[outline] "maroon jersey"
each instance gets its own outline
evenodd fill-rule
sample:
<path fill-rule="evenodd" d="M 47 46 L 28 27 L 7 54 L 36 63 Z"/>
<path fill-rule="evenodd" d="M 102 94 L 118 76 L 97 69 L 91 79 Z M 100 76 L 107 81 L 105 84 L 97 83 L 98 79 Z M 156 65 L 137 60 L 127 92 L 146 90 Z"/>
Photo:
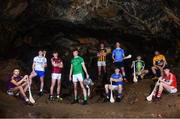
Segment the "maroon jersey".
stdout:
<path fill-rule="evenodd" d="M 56 66 L 52 66 L 52 73 L 61 73 L 62 72 L 62 68 L 61 68 L 58 66 L 54 67 Z M 59 58 L 54 58 L 54 56 L 51 60 L 56 64 L 58 64 L 62 62 L 63 61 Z"/>

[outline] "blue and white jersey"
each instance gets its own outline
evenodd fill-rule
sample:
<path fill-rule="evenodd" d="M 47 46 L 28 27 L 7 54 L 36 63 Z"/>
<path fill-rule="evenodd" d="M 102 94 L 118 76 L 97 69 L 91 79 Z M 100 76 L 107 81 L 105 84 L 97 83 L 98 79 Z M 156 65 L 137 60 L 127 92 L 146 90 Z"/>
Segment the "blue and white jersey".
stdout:
<path fill-rule="evenodd" d="M 124 50 L 121 48 L 117 48 L 115 49 L 114 49 L 112 53 L 112 57 L 114 57 L 116 63 L 117 62 L 122 62 L 124 57 Z"/>
<path fill-rule="evenodd" d="M 111 78 L 119 80 L 120 79 L 122 79 L 122 75 L 120 73 L 118 74 L 115 73 L 111 75 Z M 117 81 L 119 82 L 112 82 L 112 85 L 119 85 L 123 83 L 122 81 Z"/>
<path fill-rule="evenodd" d="M 45 69 L 44 65 L 47 64 L 47 59 L 44 57 L 37 56 L 35 57 L 34 57 L 33 61 L 35 65 L 35 66 L 34 70 L 37 71 L 45 71 Z"/>

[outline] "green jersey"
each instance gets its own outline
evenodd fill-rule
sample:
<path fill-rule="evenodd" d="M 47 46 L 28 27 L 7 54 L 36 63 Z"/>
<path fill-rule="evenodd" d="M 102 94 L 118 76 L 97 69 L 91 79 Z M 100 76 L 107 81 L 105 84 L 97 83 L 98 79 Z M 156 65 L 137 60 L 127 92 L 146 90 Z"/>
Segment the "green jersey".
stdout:
<path fill-rule="evenodd" d="M 83 74 L 83 71 L 82 64 L 84 61 L 84 59 L 82 57 L 78 56 L 76 57 L 74 57 L 71 61 L 71 63 L 73 67 L 72 71 L 73 73 L 73 75 L 81 73 Z"/>
<path fill-rule="evenodd" d="M 135 63 L 136 72 L 140 72 L 145 66 L 145 65 L 144 61 L 140 60 L 136 60 Z"/>

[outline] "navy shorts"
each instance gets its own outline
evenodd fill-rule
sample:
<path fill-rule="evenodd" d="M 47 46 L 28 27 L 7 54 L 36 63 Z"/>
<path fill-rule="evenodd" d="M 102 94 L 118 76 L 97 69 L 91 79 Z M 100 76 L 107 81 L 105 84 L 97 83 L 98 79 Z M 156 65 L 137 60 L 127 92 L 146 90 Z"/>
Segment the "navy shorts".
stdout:
<path fill-rule="evenodd" d="M 114 65 L 115 67 L 120 69 L 120 68 L 124 67 L 124 62 L 114 62 Z"/>

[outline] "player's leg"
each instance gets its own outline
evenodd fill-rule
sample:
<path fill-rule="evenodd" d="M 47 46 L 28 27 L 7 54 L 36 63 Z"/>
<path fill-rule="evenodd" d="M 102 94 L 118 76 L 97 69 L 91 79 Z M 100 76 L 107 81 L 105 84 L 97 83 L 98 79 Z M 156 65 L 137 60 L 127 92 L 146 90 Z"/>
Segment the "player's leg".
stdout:
<path fill-rule="evenodd" d="M 101 68 L 101 62 L 99 60 L 97 64 L 98 66 L 98 76 L 101 76 L 101 70 L 102 66 Z"/>
<path fill-rule="evenodd" d="M 159 68 L 160 72 L 160 75 L 163 76 L 164 70 L 163 72 L 163 67 L 160 66 Z"/>
<path fill-rule="evenodd" d="M 122 93 L 123 87 L 122 85 L 118 85 L 118 98 L 121 98 L 122 97 Z"/>
<path fill-rule="evenodd" d="M 149 71 L 147 70 L 143 70 L 141 74 L 141 78 L 143 79 L 145 75 L 149 73 Z"/>
<path fill-rule="evenodd" d="M 109 84 L 105 84 L 105 88 L 106 98 L 109 99 Z"/>
<path fill-rule="evenodd" d="M 162 82 L 159 83 L 158 95 L 157 93 L 157 98 L 160 98 L 164 88 L 164 86 Z"/>
<path fill-rule="evenodd" d="M 42 77 L 44 76 L 40 77 L 40 91 L 39 95 L 42 96 L 43 94 L 44 82 L 44 77 Z"/>
<path fill-rule="evenodd" d="M 154 76 L 157 77 L 157 73 L 156 70 L 159 69 L 155 66 L 154 67 L 153 65 L 151 69 Z"/>
<path fill-rule="evenodd" d="M 78 79 L 80 84 L 80 85 L 83 92 L 84 100 L 83 104 L 87 104 L 87 93 L 85 87 L 83 83 L 83 78 L 81 73 L 81 77 L 80 75 Z"/>
<path fill-rule="evenodd" d="M 26 102 L 29 102 L 29 100 L 26 95 L 22 86 L 21 85 L 16 87 L 12 90 L 15 91 L 19 91 L 20 93 L 23 97 Z"/>
<path fill-rule="evenodd" d="M 55 78 L 54 74 L 52 74 L 51 85 L 50 89 L 50 93 L 49 100 L 53 100 L 53 94 L 56 81 L 56 76 Z"/>
<path fill-rule="evenodd" d="M 32 79 L 37 76 L 37 73 L 35 72 L 31 72 L 30 76 L 29 77 L 29 82 L 30 86 L 32 83 Z"/>
<path fill-rule="evenodd" d="M 170 93 L 176 93 L 177 91 L 177 89 L 171 86 L 164 83 L 162 83 L 163 88 Z"/>
<path fill-rule="evenodd" d="M 60 98 L 61 88 L 61 74 L 58 74 L 58 75 L 57 79 L 58 77 L 57 82 L 57 98 L 62 100 L 61 96 Z"/>
<path fill-rule="evenodd" d="M 74 94 L 74 99 L 72 103 L 73 104 L 78 103 L 77 88 L 77 82 L 73 82 Z"/>
<path fill-rule="evenodd" d="M 28 82 L 27 83 L 28 79 L 27 81 L 22 84 L 23 89 L 25 93 L 26 93 L 26 92 L 29 87 Z"/>
<path fill-rule="evenodd" d="M 106 72 L 106 62 L 104 60 L 103 65 L 103 70 L 105 74 Z"/>

